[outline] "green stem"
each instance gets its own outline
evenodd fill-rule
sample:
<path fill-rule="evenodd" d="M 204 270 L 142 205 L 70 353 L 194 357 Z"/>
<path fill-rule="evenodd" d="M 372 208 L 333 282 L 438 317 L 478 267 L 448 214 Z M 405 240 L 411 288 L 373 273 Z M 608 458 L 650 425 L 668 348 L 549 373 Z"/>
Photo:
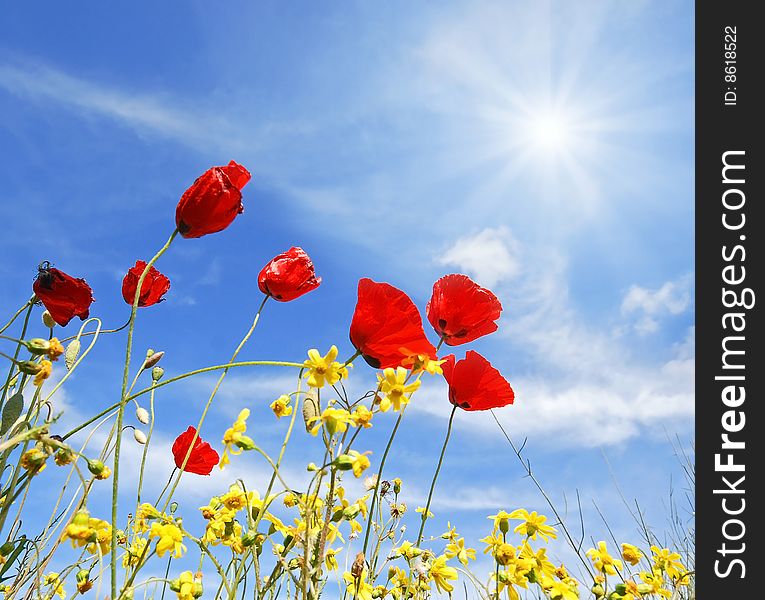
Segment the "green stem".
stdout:
<path fill-rule="evenodd" d="M 112 501 L 111 520 L 112 524 L 111 539 L 111 560 L 110 564 L 111 584 L 111 599 L 118 599 L 117 592 L 117 560 L 116 556 L 117 542 L 118 501 L 119 477 L 119 465 L 125 407 L 127 403 L 128 384 L 130 368 L 133 337 L 137 310 L 143 283 L 152 266 L 169 248 L 179 231 L 175 229 L 164 245 L 147 264 L 137 283 L 129 321 L 121 395 L 116 422 L 116 437 L 114 453 L 112 492 Z"/>
<path fill-rule="evenodd" d="M 164 512 L 169 504 L 184 472 L 185 467 L 191 455 L 194 445 L 200 434 L 199 433 L 214 399 L 229 369 L 225 368 L 218 379 L 204 408 L 196 429 L 196 431 L 190 442 L 189 447 L 178 474 L 174 482 L 166 499 L 165 504 L 162 510 Z M 270 296 L 266 295 L 260 305 L 250 328 L 241 341 L 234 352 L 229 362 L 233 363 L 241 350 L 252 335 L 259 321 L 260 316 L 265 305 Z"/>
<path fill-rule="evenodd" d="M 303 368 L 304 364 L 284 361 L 244 361 L 242 362 L 233 362 L 225 364 L 202 368 L 171 378 L 139 391 L 127 397 L 125 401 L 130 401 L 164 386 L 201 373 L 230 368 L 249 366 L 274 366 Z M 120 401 L 103 410 L 93 417 L 71 430 L 63 436 L 63 439 L 67 439 L 80 431 L 95 421 L 112 411 L 118 409 Z"/>
<path fill-rule="evenodd" d="M 33 306 L 36 299 L 36 297 L 34 294 L 22 307 L 18 309 L 8 322 L 0 330 L 0 334 L 7 330 L 24 310 L 29 309 Z"/>
<path fill-rule="evenodd" d="M 419 547 L 422 540 L 424 529 L 428 516 L 429 508 L 431 504 L 432 498 L 436 483 L 443 461 L 445 453 L 451 434 L 454 417 L 456 413 L 457 405 L 454 405 L 450 415 L 445 439 L 442 448 L 436 470 L 432 481 L 424 511 L 422 516 L 422 520 L 417 540 L 416 546 Z"/>

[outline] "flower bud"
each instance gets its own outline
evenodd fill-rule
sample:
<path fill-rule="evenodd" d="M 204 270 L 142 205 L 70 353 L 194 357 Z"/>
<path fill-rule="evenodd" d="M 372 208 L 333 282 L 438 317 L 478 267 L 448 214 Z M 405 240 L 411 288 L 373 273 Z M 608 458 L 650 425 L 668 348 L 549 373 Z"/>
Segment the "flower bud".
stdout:
<path fill-rule="evenodd" d="M 241 434 L 234 444 L 239 448 L 246 451 L 255 450 L 256 446 L 253 439 L 248 436 Z"/>
<path fill-rule="evenodd" d="M 351 470 L 353 467 L 354 459 L 350 455 L 346 454 L 342 454 L 336 458 L 333 464 L 335 465 L 337 469 L 342 471 Z"/>
<path fill-rule="evenodd" d="M 28 360 L 18 362 L 19 370 L 23 373 L 30 375 L 35 375 L 39 373 L 42 369 L 42 365 L 36 362 Z"/>
<path fill-rule="evenodd" d="M 70 449 L 66 448 L 59 448 L 56 452 L 54 456 L 54 460 L 56 465 L 61 466 L 65 466 L 70 464 L 74 461 L 75 457 L 73 453 Z"/>
<path fill-rule="evenodd" d="M 152 381 L 157 382 L 163 377 L 164 373 L 164 369 L 161 367 L 157 366 L 152 369 Z"/>
<path fill-rule="evenodd" d="M 597 583 L 592 586 L 591 591 L 596 597 L 597 598 L 601 598 L 605 595 L 605 590 L 601 584 Z"/>
<path fill-rule="evenodd" d="M 73 367 L 78 357 L 81 347 L 81 343 L 78 337 L 77 339 L 72 340 L 67 347 L 65 354 L 65 363 L 67 370 L 71 370 Z"/>
<path fill-rule="evenodd" d="M 149 412 L 144 408 L 139 406 L 136 410 L 136 417 L 139 422 L 143 424 L 148 424 L 150 419 Z"/>
<path fill-rule="evenodd" d="M 93 586 L 93 583 L 90 579 L 90 571 L 87 569 L 82 569 L 76 573 L 76 583 L 77 589 L 80 594 L 83 594 L 90 590 Z"/>
<path fill-rule="evenodd" d="M 138 429 L 134 429 L 134 438 L 136 442 L 144 446 L 147 442 L 147 438 L 146 434 L 142 431 Z"/>
<path fill-rule="evenodd" d="M 344 518 L 349 520 L 353 519 L 357 515 L 358 515 L 360 511 L 360 507 L 356 504 L 352 504 L 345 508 L 342 512 Z"/>
<path fill-rule="evenodd" d="M 319 467 L 312 462 L 307 465 L 307 471 L 312 472 L 318 471 L 319 469 Z"/>
<path fill-rule="evenodd" d="M 175 501 L 170 504 L 169 509 L 171 514 L 175 514 L 179 506 L 177 502 L 176 503 Z"/>
<path fill-rule="evenodd" d="M 46 354 L 50 347 L 50 341 L 40 338 L 34 338 L 25 342 L 25 344 L 30 353 L 37 355 L 42 355 Z"/>
<path fill-rule="evenodd" d="M 616 593 L 621 596 L 626 594 L 627 592 L 627 587 L 624 583 L 620 583 L 614 586 L 616 587 L 614 588 Z"/>
<path fill-rule="evenodd" d="M 650 584 L 646 583 L 640 583 L 642 584 L 638 584 L 637 588 L 638 594 L 643 595 L 648 594 L 652 592 L 653 588 Z"/>
<path fill-rule="evenodd" d="M 143 365 L 143 369 L 146 370 L 150 369 L 156 365 L 160 361 L 164 355 L 164 351 L 160 351 L 147 356 L 147 357 Z"/>
<path fill-rule="evenodd" d="M 52 329 L 56 324 L 55 320 L 52 317 L 49 311 L 45 310 L 41 315 L 42 323 L 47 327 Z"/>
<path fill-rule="evenodd" d="M 102 461 L 95 459 L 89 459 L 87 462 L 88 469 L 97 479 L 102 480 L 107 478 L 111 475 L 111 470 L 107 467 L 106 467 Z"/>

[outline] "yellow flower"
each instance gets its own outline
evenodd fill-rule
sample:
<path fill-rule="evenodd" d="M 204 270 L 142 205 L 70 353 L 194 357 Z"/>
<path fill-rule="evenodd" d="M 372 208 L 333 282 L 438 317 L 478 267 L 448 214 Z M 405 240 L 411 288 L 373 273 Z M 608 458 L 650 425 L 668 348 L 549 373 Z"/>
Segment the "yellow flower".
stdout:
<path fill-rule="evenodd" d="M 525 521 L 514 529 L 514 532 L 524 535 L 532 539 L 536 539 L 538 535 L 548 542 L 550 537 L 554 539 L 557 537 L 556 530 L 552 527 L 545 524 L 547 517 L 543 515 L 538 515 L 536 511 L 530 513 L 523 508 L 513 511 L 508 518 Z"/>
<path fill-rule="evenodd" d="M 147 543 L 147 539 L 135 536 L 130 546 L 123 557 L 122 562 L 123 567 L 127 568 L 129 566 L 135 567 L 139 562 L 142 556 L 145 558 L 144 553 Z"/>
<path fill-rule="evenodd" d="M 173 558 L 180 558 L 187 549 L 183 543 L 183 534 L 180 528 L 173 523 L 162 524 L 158 522 L 153 522 L 149 532 L 149 538 L 158 538 L 156 548 L 157 554 L 161 559 L 167 551 L 171 551 Z"/>
<path fill-rule="evenodd" d="M 343 379 L 348 377 L 348 370 L 347 366 L 336 361 L 339 349 L 333 344 L 327 354 L 323 358 L 319 353 L 317 349 L 312 349 L 308 351 L 309 360 L 304 361 L 304 366 L 307 370 L 305 375 L 308 379 L 308 386 L 315 388 L 322 388 L 325 384 L 332 385 Z"/>
<path fill-rule="evenodd" d="M 631 565 L 634 566 L 638 564 L 640 560 L 643 556 L 642 552 L 636 546 L 626 543 L 622 543 L 622 558 Z"/>
<path fill-rule="evenodd" d="M 325 564 L 328 570 L 337 570 L 339 567 L 336 557 L 336 554 L 341 550 L 337 549 L 327 549 L 325 552 Z"/>
<path fill-rule="evenodd" d="M 35 376 L 33 382 L 35 386 L 41 386 L 44 381 L 49 378 L 52 372 L 52 364 L 50 360 L 44 359 L 39 362 L 40 369 Z"/>
<path fill-rule="evenodd" d="M 415 510 L 416 513 L 419 513 L 423 515 L 425 514 L 425 507 L 417 507 Z M 429 509 L 427 512 L 427 516 L 424 518 L 428 519 L 432 518 L 435 516 Z"/>
<path fill-rule="evenodd" d="M 366 455 L 369 453 L 362 454 L 356 451 L 352 450 L 349 453 L 353 459 L 352 468 L 355 477 L 357 478 L 361 477 L 362 473 L 370 466 L 370 461 Z"/>
<path fill-rule="evenodd" d="M 291 397 L 287 395 L 280 395 L 275 401 L 270 404 L 270 407 L 274 413 L 278 418 L 289 416 L 293 413 L 293 408 L 290 404 Z"/>
<path fill-rule="evenodd" d="M 673 580 L 680 578 L 687 570 L 680 561 L 681 557 L 679 553 L 673 552 L 666 548 L 660 549 L 656 546 L 651 546 L 651 550 L 654 554 L 653 561 L 656 568 L 666 573 Z"/>
<path fill-rule="evenodd" d="M 496 534 L 497 530 L 499 530 L 503 533 L 508 533 L 509 529 L 509 520 L 512 516 L 504 510 L 500 510 L 496 515 L 492 515 L 486 518 L 494 521 L 492 534 Z"/>
<path fill-rule="evenodd" d="M 336 433 L 341 433 L 347 430 L 347 426 L 353 424 L 353 420 L 349 412 L 344 409 L 339 409 L 329 406 L 317 417 L 312 417 L 309 421 L 312 423 L 316 423 L 310 431 L 311 434 L 315 436 L 324 424 L 330 436 Z"/>
<path fill-rule="evenodd" d="M 445 554 L 447 558 L 452 558 L 456 556 L 463 565 L 467 566 L 469 559 L 476 560 L 476 550 L 471 548 L 466 548 L 465 545 L 464 538 L 460 538 L 447 544 Z"/>
<path fill-rule="evenodd" d="M 487 545 L 483 552 L 485 554 L 491 553 L 493 556 L 498 548 L 504 543 L 501 536 L 497 536 L 493 534 L 479 540 Z"/>
<path fill-rule="evenodd" d="M 535 552 L 528 543 L 524 543 L 520 554 L 522 557 L 530 560 L 538 574 L 550 577 L 556 572 L 555 566 L 546 555 L 546 548 L 540 548 Z"/>
<path fill-rule="evenodd" d="M 359 404 L 361 405 L 357 406 L 351 416 L 354 426 L 358 427 L 369 428 L 372 426 L 371 421 L 373 414 L 366 406 Z"/>
<path fill-rule="evenodd" d="M 408 561 L 422 554 L 422 550 L 416 547 L 409 541 L 405 541 L 400 544 L 395 553 L 399 556 L 404 556 Z"/>
<path fill-rule="evenodd" d="M 516 549 L 511 545 L 507 543 L 501 543 L 495 548 L 494 556 L 497 562 L 501 565 L 506 566 L 515 561 L 516 557 Z"/>
<path fill-rule="evenodd" d="M 54 337 L 49 340 L 48 344 L 48 348 L 46 352 L 51 361 L 57 360 L 65 351 L 65 349 L 58 339 Z"/>
<path fill-rule="evenodd" d="M 402 367 L 410 368 L 413 374 L 416 374 L 420 372 L 426 372 L 432 375 L 442 375 L 443 373 L 440 365 L 444 363 L 446 360 L 433 360 L 427 355 L 411 355 L 402 362 Z"/>
<path fill-rule="evenodd" d="M 579 600 L 579 596 L 574 579 L 572 584 L 568 582 L 560 581 L 556 581 L 547 576 L 543 576 L 541 585 L 552 600 Z"/>
<path fill-rule="evenodd" d="M 59 579 L 59 574 L 55 572 L 51 572 L 44 576 L 43 580 L 43 584 L 47 586 L 51 586 L 53 593 L 61 598 L 62 600 L 66 598 L 66 593 L 63 586 L 63 582 Z"/>
<path fill-rule="evenodd" d="M 640 575 L 641 580 L 651 588 L 646 594 L 658 594 L 666 598 L 670 598 L 673 594 L 664 587 L 664 582 L 662 576 L 661 571 L 650 573 L 644 570 Z"/>
<path fill-rule="evenodd" d="M 403 405 L 408 404 L 409 400 L 407 394 L 411 394 L 419 388 L 421 383 L 418 379 L 409 384 L 405 384 L 409 372 L 404 368 L 399 366 L 395 370 L 392 368 L 386 368 L 383 372 L 383 376 L 377 375 L 381 392 L 385 395 L 380 402 L 380 411 L 387 412 L 392 406 L 395 411 L 400 411 Z"/>
<path fill-rule="evenodd" d="M 443 555 L 433 560 L 429 570 L 429 577 L 435 582 L 437 589 L 441 592 L 445 592 L 449 593 L 453 591 L 453 586 L 447 581 L 452 580 L 456 580 L 458 577 L 456 569 L 447 565 L 447 557 Z"/>
<path fill-rule="evenodd" d="M 178 579 L 171 582 L 170 588 L 176 592 L 179 600 L 194 600 L 202 595 L 201 573 L 195 575 L 190 571 L 185 571 L 180 574 Z"/>
<path fill-rule="evenodd" d="M 226 465 L 230 463 L 229 451 L 231 455 L 241 455 L 242 449 L 236 445 L 240 442 L 247 427 L 246 421 L 250 414 L 250 410 L 245 408 L 241 410 L 236 420 L 231 427 L 225 431 L 223 439 L 224 451 L 219 464 L 219 468 L 223 469 Z"/>
<path fill-rule="evenodd" d="M 283 498 L 283 503 L 286 508 L 291 508 L 299 504 L 299 498 L 295 494 L 291 492 L 287 492 Z"/>
<path fill-rule="evenodd" d="M 605 541 L 600 541 L 598 544 L 598 549 L 591 548 L 586 553 L 591 559 L 596 569 L 609 575 L 617 575 L 617 569 L 623 568 L 623 563 L 620 561 L 613 558 L 607 551 L 607 546 Z"/>
<path fill-rule="evenodd" d="M 45 469 L 48 455 L 37 447 L 30 449 L 23 453 L 20 461 L 21 467 L 27 471 L 32 476 L 37 475 Z"/>
<path fill-rule="evenodd" d="M 343 573 L 343 578 L 347 586 L 347 597 L 352 599 L 354 598 L 358 598 L 358 600 L 373 600 L 372 592 L 374 588 L 366 581 L 367 575 L 367 571 L 365 568 L 359 577 L 354 577 L 351 573 L 347 571 Z"/>

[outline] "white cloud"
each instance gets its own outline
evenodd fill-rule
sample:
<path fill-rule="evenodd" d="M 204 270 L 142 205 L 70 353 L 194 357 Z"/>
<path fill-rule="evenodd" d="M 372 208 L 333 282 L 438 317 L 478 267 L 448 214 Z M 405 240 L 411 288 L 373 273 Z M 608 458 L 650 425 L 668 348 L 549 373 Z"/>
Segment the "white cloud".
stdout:
<path fill-rule="evenodd" d="M 20 97 L 55 102 L 88 114 L 109 118 L 142 133 L 152 133 L 175 139 L 194 147 L 208 147 L 213 144 L 230 147 L 233 139 L 229 127 L 224 119 L 179 105 L 168 97 L 157 94 L 140 94 L 112 88 L 70 75 L 64 72 L 41 64 L 28 62 L 20 65 L 0 64 L 0 87 Z"/>
<path fill-rule="evenodd" d="M 594 447 L 621 443 L 635 437 L 648 434 L 659 425 L 660 430 L 687 427 L 694 415 L 694 385 L 693 328 L 689 330 L 687 339 L 679 342 L 659 362 L 637 358 L 623 338 L 585 320 L 571 303 L 567 283 L 567 262 L 551 249 L 533 251 L 515 243 L 514 256 L 522 254 L 526 262 L 522 268 L 514 261 L 517 276 L 510 285 L 502 286 L 502 278 L 494 278 L 500 285 L 496 290 L 512 308 L 512 317 L 504 319 L 497 335 L 512 353 L 535 368 L 515 372 L 501 363 L 501 354 L 488 356 L 508 377 L 516 392 L 516 404 L 496 412 L 514 436 L 543 440 L 546 445 Z M 644 290 L 632 293 L 626 312 L 640 311 L 650 317 L 679 313 L 688 308 L 690 277 L 669 283 L 654 291 Z M 430 400 L 426 398 L 412 404 L 416 411 L 448 417 L 449 409 L 445 388 L 430 383 L 418 394 L 437 396 Z M 492 429 L 499 433 L 493 419 L 466 413 L 463 418 L 471 421 L 471 429 L 484 436 Z"/>
<path fill-rule="evenodd" d="M 443 265 L 454 266 L 465 272 L 482 285 L 490 288 L 496 286 L 500 282 L 509 280 L 517 276 L 520 271 L 520 266 L 516 256 L 517 243 L 506 227 L 487 228 L 472 236 L 460 238 L 440 256 L 436 259 L 437 263 Z"/>
<path fill-rule="evenodd" d="M 658 318 L 667 315 L 679 315 L 686 311 L 690 305 L 691 297 L 692 277 L 688 274 L 674 281 L 668 281 L 656 289 L 649 289 L 636 285 L 631 286 L 625 295 L 621 305 L 621 313 L 626 316 L 636 316 L 634 327 L 637 332 L 643 334 L 655 332 L 659 325 Z"/>

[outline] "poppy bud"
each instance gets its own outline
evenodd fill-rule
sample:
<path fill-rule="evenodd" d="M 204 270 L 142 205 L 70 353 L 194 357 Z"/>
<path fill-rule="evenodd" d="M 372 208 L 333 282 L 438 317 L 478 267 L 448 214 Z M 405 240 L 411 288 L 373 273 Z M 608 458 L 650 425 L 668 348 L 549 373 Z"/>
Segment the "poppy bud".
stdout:
<path fill-rule="evenodd" d="M 45 310 L 41 316 L 42 321 L 45 326 L 51 329 L 55 327 L 56 323 L 51 314 L 48 310 Z"/>
<path fill-rule="evenodd" d="M 71 370 L 75 363 L 79 354 L 81 347 L 81 343 L 78 337 L 70 342 L 67 348 L 65 354 L 65 363 L 67 370 Z"/>
<path fill-rule="evenodd" d="M 136 410 L 136 417 L 139 422 L 143 424 L 148 424 L 150 419 L 149 412 L 144 408 L 139 406 Z"/>
<path fill-rule="evenodd" d="M 164 369 L 161 367 L 157 366 L 152 369 L 152 381 L 157 382 L 163 377 L 164 373 Z"/>
<path fill-rule="evenodd" d="M 144 446 L 147 442 L 147 438 L 146 434 L 142 431 L 138 429 L 134 429 L 134 438 L 136 442 Z"/>
<path fill-rule="evenodd" d="M 258 286 L 262 292 L 278 301 L 285 302 L 293 300 L 311 291 L 320 285 L 322 278 L 316 277 L 312 261 L 301 247 L 293 247 L 286 252 L 278 255 L 262 268 L 258 277 Z"/>
<path fill-rule="evenodd" d="M 156 352 L 147 357 L 143 365 L 143 369 L 147 370 L 153 367 L 161 360 L 164 355 L 164 351 L 159 351 L 161 352 Z"/>
<path fill-rule="evenodd" d="M 185 238 L 195 238 L 221 231 L 229 226 L 237 216 L 243 212 L 241 189 L 249 182 L 251 176 L 247 169 L 231 160 L 228 165 L 212 167 L 200 176 L 183 194 L 176 208 L 176 224 L 179 232 Z"/>
<path fill-rule="evenodd" d="M 310 432 L 315 424 L 315 420 L 320 414 L 318 399 L 312 395 L 306 395 L 303 401 L 302 414 L 305 423 L 306 431 Z"/>

